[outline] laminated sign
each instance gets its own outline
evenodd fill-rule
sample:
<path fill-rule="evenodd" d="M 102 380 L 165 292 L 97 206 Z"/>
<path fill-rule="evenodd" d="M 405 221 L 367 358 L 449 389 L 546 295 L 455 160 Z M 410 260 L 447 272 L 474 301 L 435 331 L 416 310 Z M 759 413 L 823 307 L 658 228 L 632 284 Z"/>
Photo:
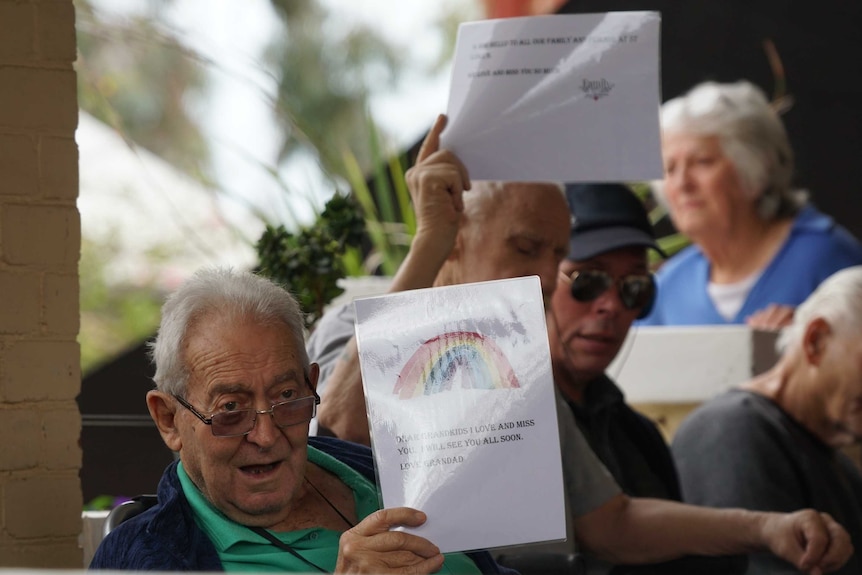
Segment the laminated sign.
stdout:
<path fill-rule="evenodd" d="M 357 342 L 375 462 L 384 508 L 407 506 L 421 510 L 429 516 L 424 526 L 407 530 L 431 540 L 443 553 L 564 539 L 566 535 L 563 486 L 558 427 L 543 302 L 539 279 L 531 277 L 410 291 L 355 301 Z"/>
<path fill-rule="evenodd" d="M 662 178 L 659 126 L 660 87 L 659 64 L 660 15 L 656 12 L 612 12 L 608 13 L 552 15 L 480 21 L 461 24 L 458 31 L 447 110 L 448 125 L 441 135 L 441 145 L 460 157 L 474 180 L 492 180 L 588 182 L 649 180 Z"/>

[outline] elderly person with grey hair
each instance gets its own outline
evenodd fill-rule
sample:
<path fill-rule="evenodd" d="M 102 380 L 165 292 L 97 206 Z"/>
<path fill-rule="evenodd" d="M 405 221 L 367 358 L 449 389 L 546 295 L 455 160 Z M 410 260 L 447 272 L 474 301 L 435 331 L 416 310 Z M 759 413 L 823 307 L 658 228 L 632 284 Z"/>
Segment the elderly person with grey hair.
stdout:
<path fill-rule="evenodd" d="M 862 476 L 852 461 L 838 450 L 862 439 L 862 265 L 840 271 L 824 281 L 797 309 L 792 324 L 783 331 L 776 345 L 782 357 L 770 371 L 712 400 L 691 414 L 677 431 L 672 447 L 685 500 L 693 504 L 787 512 L 809 507 L 830 515 L 847 529 L 856 548 L 862 548 Z M 765 554 L 752 556 L 750 573 L 797 573 L 791 565 Z M 862 573 L 862 562 L 855 554 L 838 573 L 850 575 Z"/>
<path fill-rule="evenodd" d="M 662 142 L 665 176 L 656 190 L 668 207 L 674 226 L 694 243 L 667 262 L 658 272 L 658 299 L 651 313 L 641 325 L 748 324 L 765 328 L 779 328 L 788 323 L 794 309 L 827 277 L 839 269 L 862 263 L 862 246 L 849 232 L 807 203 L 806 194 L 792 188 L 793 154 L 783 123 L 758 88 L 746 81 L 729 84 L 703 83 L 684 95 L 666 102 L 661 109 Z"/>
<path fill-rule="evenodd" d="M 252 274 L 213 269 L 200 271 L 177 290 L 163 306 L 161 326 L 153 346 L 156 389 L 147 394 L 148 409 L 166 445 L 180 457 L 166 469 L 158 487 L 158 503 L 149 510 L 122 523 L 100 544 L 90 567 L 102 569 L 181 571 L 252 571 L 369 573 L 502 573 L 487 552 L 442 554 L 430 540 L 392 528 L 423 525 L 427 517 L 420 511 L 404 507 L 380 510 L 370 449 L 332 438 L 308 438 L 309 425 L 320 399 L 316 392 L 319 366 L 309 362 L 304 346 L 302 314 L 294 298 L 277 284 Z"/>

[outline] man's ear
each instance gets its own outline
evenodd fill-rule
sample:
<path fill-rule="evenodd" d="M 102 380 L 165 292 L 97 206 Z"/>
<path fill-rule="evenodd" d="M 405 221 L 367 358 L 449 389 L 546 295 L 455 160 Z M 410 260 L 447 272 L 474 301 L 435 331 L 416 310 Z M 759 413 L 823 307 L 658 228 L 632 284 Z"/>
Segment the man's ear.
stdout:
<path fill-rule="evenodd" d="M 819 366 L 823 360 L 826 352 L 826 347 L 829 339 L 832 334 L 832 328 L 825 319 L 818 317 L 813 320 L 806 326 L 802 341 L 802 350 L 807 361 L 812 365 Z"/>
<path fill-rule="evenodd" d="M 309 373 L 308 377 L 311 388 L 316 391 L 319 378 L 320 371 L 318 363 L 311 363 L 309 369 Z"/>
<path fill-rule="evenodd" d="M 178 429 L 176 426 L 176 415 L 177 403 L 169 394 L 156 390 L 148 391 L 146 398 L 148 409 L 153 420 L 158 428 L 164 442 L 172 451 L 179 452 L 182 445 L 181 437 Z"/>

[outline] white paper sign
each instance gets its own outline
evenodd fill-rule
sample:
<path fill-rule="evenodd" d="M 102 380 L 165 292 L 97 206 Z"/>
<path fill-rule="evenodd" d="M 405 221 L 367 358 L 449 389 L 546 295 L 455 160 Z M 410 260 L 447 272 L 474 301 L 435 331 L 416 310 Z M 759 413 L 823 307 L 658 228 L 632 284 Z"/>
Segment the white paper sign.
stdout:
<path fill-rule="evenodd" d="M 443 553 L 564 539 L 566 534 L 561 458 L 546 327 L 539 278 L 531 277 L 403 292 L 355 301 L 357 339 L 374 456 L 384 507 L 410 506 L 428 514 L 426 525 L 408 530 L 431 540 Z"/>
<path fill-rule="evenodd" d="M 599 14 L 557 15 L 503 19 L 466 23 L 459 26 L 447 114 L 450 121 L 441 136 L 441 146 L 453 151 L 464 162 L 472 179 L 495 180 L 585 182 L 650 180 L 662 178 L 659 126 L 660 87 L 659 66 L 660 15 L 656 12 L 614 12 Z"/>

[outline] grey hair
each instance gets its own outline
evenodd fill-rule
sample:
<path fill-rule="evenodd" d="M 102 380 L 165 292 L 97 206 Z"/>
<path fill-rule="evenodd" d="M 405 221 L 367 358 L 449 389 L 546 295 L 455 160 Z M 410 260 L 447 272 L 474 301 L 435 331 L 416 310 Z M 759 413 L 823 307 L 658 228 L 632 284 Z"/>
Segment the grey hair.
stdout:
<path fill-rule="evenodd" d="M 834 331 L 842 335 L 858 335 L 862 328 L 862 266 L 854 266 L 840 270 L 823 281 L 795 311 L 792 324 L 783 330 L 776 342 L 776 349 L 779 355 L 800 345 L 807 327 L 812 321 L 818 318 L 824 319 Z"/>
<path fill-rule="evenodd" d="M 706 137 L 716 136 L 725 154 L 734 166 L 743 185 L 754 194 L 752 198 L 762 219 L 771 220 L 794 216 L 807 200 L 807 193 L 791 188 L 794 169 L 794 156 L 784 125 L 759 88 L 746 80 L 733 83 L 704 82 L 698 85 L 682 96 L 667 101 L 661 108 L 661 128 L 664 133 L 680 133 Z M 661 183 L 654 188 L 661 195 Z"/>
<path fill-rule="evenodd" d="M 565 199 L 565 187 L 562 183 L 553 181 L 541 182 L 514 182 L 506 181 L 474 180 L 470 191 L 464 192 L 464 213 L 466 220 L 472 222 L 483 221 L 494 212 L 495 208 L 502 204 L 501 199 L 504 195 L 507 187 L 525 185 L 543 185 L 552 186 L 559 190 L 561 194 Z"/>
<path fill-rule="evenodd" d="M 305 348 L 303 315 L 296 300 L 289 292 L 270 280 L 249 272 L 237 272 L 227 268 L 205 268 L 198 271 L 169 296 L 161 309 L 161 321 L 157 336 L 150 346 L 150 354 L 156 368 L 154 380 L 158 390 L 184 396 L 190 371 L 185 363 L 184 350 L 190 332 L 201 319 L 217 315 L 225 316 L 230 320 L 251 319 L 269 325 L 281 323 L 286 325 L 295 338 L 303 363 L 304 372 L 308 372 L 309 362 Z"/>

